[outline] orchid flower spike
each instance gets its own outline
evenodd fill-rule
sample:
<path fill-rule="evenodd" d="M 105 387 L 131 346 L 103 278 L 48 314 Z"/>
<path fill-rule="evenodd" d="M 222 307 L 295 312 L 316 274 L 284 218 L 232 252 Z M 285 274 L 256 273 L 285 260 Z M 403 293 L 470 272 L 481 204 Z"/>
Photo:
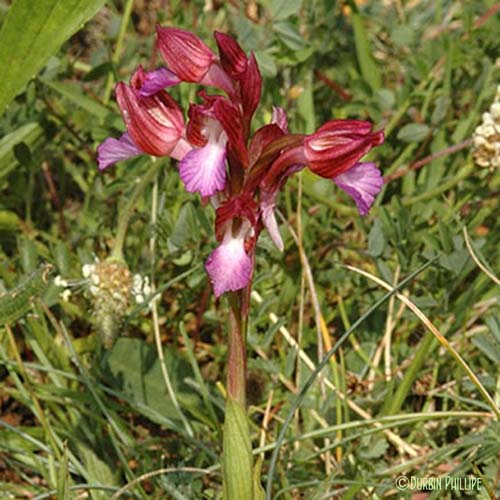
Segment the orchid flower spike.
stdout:
<path fill-rule="evenodd" d="M 178 28 L 158 26 L 156 45 L 167 66 L 148 72 L 139 67 L 128 84 L 121 82 L 116 85 L 116 97 L 127 131 L 119 138 L 108 138 L 98 148 L 98 163 L 101 170 L 119 161 L 141 154 L 170 157 L 179 161 L 179 175 L 187 190 L 210 200 L 216 209 L 216 234 L 219 245 L 210 255 L 205 266 L 216 296 L 248 287 L 252 279 L 256 243 L 261 231 L 265 228 L 279 250 L 285 249 L 275 214 L 279 193 L 290 176 L 306 167 L 316 175 L 331 180 L 354 200 L 361 215 L 367 214 L 383 184 L 382 174 L 373 162 L 362 162 L 362 157 L 385 140 L 383 131 L 374 131 L 369 121 L 338 119 L 329 121 L 310 135 L 290 133 L 286 113 L 282 108 L 274 107 L 271 122 L 252 133 L 251 122 L 261 98 L 262 80 L 255 56 L 246 54 L 233 37 L 219 32 L 214 33 L 218 54 L 191 32 Z M 210 94 L 204 89 L 197 94 L 202 102 L 190 103 L 185 124 L 184 112 L 169 94 L 168 89 L 183 82 L 221 89 L 225 94 Z"/>

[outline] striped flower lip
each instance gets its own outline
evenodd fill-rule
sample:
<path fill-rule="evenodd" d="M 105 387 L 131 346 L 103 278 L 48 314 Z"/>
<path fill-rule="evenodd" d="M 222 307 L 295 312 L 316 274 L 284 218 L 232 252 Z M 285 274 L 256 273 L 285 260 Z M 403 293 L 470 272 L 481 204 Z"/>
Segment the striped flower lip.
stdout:
<path fill-rule="evenodd" d="M 245 250 L 245 234 L 248 229 L 248 225 L 244 225 L 240 230 L 236 236 L 233 236 L 231 226 L 227 228 L 222 241 L 220 245 L 212 252 L 207 261 L 205 267 L 213 287 L 214 293 L 217 298 L 223 294 L 230 291 L 237 291 L 243 289 L 250 283 L 253 267 L 251 258 Z"/>
<path fill-rule="evenodd" d="M 361 215 L 367 215 L 375 199 L 375 197 L 380 191 L 383 185 L 383 178 L 381 173 L 374 163 L 358 163 L 347 171 L 333 178 L 334 183 L 350 196 L 354 200 Z"/>
<path fill-rule="evenodd" d="M 98 167 L 101 171 L 118 162 L 143 154 L 143 153 L 133 141 L 128 133 L 124 133 L 119 139 L 112 138 L 108 138 L 98 146 L 97 150 L 98 156 L 97 155 Z"/>

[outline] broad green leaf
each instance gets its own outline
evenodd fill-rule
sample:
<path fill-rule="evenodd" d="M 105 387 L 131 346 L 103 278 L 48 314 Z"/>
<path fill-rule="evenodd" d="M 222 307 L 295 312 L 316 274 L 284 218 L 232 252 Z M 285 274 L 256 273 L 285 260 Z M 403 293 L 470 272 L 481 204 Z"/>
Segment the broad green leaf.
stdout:
<path fill-rule="evenodd" d="M 80 457 L 85 467 L 86 474 L 86 478 L 89 483 L 95 483 L 110 486 L 117 484 L 115 474 L 109 464 L 102 459 L 89 447 L 83 444 L 83 442 L 79 442 L 77 446 Z M 97 500 L 104 500 L 110 497 L 102 492 L 95 492 L 93 497 Z"/>
<path fill-rule="evenodd" d="M 17 215 L 13 212 L 5 210 L 0 210 L 0 231 L 15 231 L 19 230 L 21 221 Z"/>
<path fill-rule="evenodd" d="M 372 50 L 361 17 L 358 12 L 353 12 L 352 17 L 356 51 L 361 73 L 365 81 L 369 84 L 373 91 L 378 90 L 381 86 L 381 75 L 372 55 Z"/>
<path fill-rule="evenodd" d="M 0 31 L 0 73 L 2 77 L 0 81 L 0 116 L 16 95 L 21 92 L 30 79 L 38 73 L 48 60 L 71 35 L 81 28 L 83 24 L 93 16 L 106 0 L 39 0 L 35 3 L 31 0 L 14 0 L 10 8 Z"/>
<path fill-rule="evenodd" d="M 257 50 L 254 53 L 263 76 L 264 77 L 268 78 L 276 76 L 277 72 L 277 68 L 275 63 L 275 59 L 272 50 L 261 51 Z"/>
<path fill-rule="evenodd" d="M 166 392 L 164 380 L 162 376 L 160 363 L 154 347 L 138 339 L 128 338 L 119 338 L 106 356 L 105 371 L 110 383 L 114 388 L 118 388 L 131 400 L 147 408 L 151 408 L 151 412 L 142 412 L 149 418 L 155 422 L 155 412 L 173 421 L 178 421 L 178 413 Z M 171 350 L 165 349 L 164 355 L 173 387 L 182 407 L 195 414 L 200 406 L 200 399 L 184 382 L 185 378 L 193 376 L 188 364 L 180 357 Z"/>
<path fill-rule="evenodd" d="M 489 316 L 485 318 L 486 325 L 487 324 L 491 331 L 495 339 L 496 343 L 500 345 L 500 321 L 497 317 L 493 316 Z"/>
<path fill-rule="evenodd" d="M 493 336 L 486 334 L 480 334 L 475 335 L 472 339 L 472 343 L 477 347 L 492 361 L 497 364 L 500 363 L 500 343 Z"/>

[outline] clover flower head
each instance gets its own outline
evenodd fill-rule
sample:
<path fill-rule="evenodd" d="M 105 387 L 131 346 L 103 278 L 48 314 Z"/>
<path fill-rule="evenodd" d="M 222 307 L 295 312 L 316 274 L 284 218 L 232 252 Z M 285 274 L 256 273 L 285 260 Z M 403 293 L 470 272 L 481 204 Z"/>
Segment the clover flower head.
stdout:
<path fill-rule="evenodd" d="M 473 136 L 474 158 L 477 165 L 481 167 L 494 168 L 500 168 L 500 85 L 499 85 L 493 102 L 489 110 L 482 115 L 482 122 L 475 130 Z"/>

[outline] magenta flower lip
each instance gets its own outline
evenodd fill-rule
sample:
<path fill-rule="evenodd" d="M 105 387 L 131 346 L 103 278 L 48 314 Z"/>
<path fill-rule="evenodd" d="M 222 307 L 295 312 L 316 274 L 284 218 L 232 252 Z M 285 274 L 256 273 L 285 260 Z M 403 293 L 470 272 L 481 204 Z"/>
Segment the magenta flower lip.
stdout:
<path fill-rule="evenodd" d="M 237 291 L 243 289 L 250 283 L 252 275 L 252 260 L 245 250 L 244 239 L 243 235 L 232 236 L 230 228 L 226 234 L 222 242 L 211 254 L 207 260 L 205 267 L 213 287 L 216 298 L 229 291 Z"/>

